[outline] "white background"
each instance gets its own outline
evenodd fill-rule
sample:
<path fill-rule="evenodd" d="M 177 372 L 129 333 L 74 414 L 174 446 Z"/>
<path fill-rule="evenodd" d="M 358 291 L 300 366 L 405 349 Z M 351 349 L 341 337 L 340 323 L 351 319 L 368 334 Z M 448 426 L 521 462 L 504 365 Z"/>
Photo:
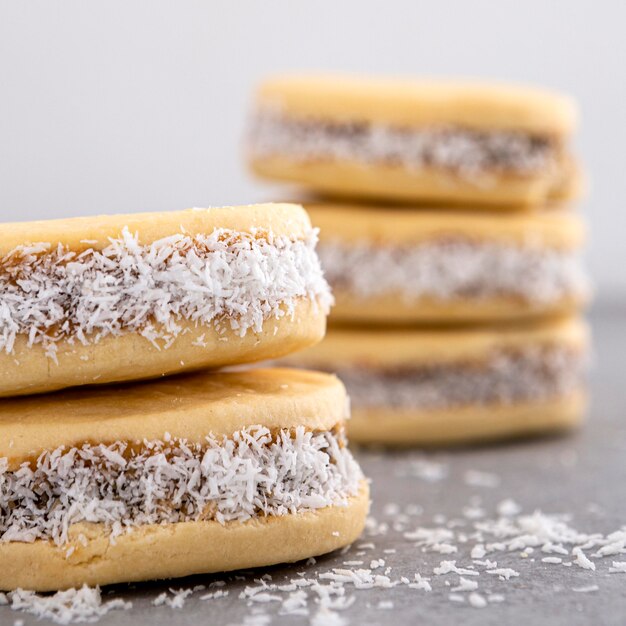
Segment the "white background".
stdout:
<path fill-rule="evenodd" d="M 398 0 L 207 0 L 203 1 L 145 0 L 0 0 L 0 220 L 19 220 L 110 212 L 175 209 L 272 199 L 272 191 L 248 178 L 239 154 L 248 99 L 254 84 L 267 73 L 304 69 L 383 73 L 489 77 L 539 83 L 573 93 L 580 102 L 584 121 L 576 143 L 593 180 L 592 193 L 582 206 L 592 227 L 591 268 L 601 296 L 607 301 L 626 297 L 624 232 L 626 228 L 626 171 L 623 154 L 626 143 L 626 34 L 626 3 L 619 0 L 434 1 Z"/>

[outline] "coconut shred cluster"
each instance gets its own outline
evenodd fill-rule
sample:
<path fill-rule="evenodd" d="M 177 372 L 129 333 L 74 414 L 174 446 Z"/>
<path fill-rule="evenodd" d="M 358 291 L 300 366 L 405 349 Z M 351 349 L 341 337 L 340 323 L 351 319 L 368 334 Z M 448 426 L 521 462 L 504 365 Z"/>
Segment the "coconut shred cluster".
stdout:
<path fill-rule="evenodd" d="M 61 340 L 95 343 L 105 336 L 137 331 L 156 345 L 167 347 L 184 329 L 182 322 L 227 327 L 243 336 L 249 330 L 260 331 L 265 320 L 291 314 L 298 299 L 309 299 L 326 310 L 332 300 L 316 254 L 317 230 L 311 230 L 305 238 L 293 240 L 262 231 L 245 233 L 220 228 L 207 235 L 176 234 L 145 245 L 139 244 L 138 236 L 125 228 L 119 238 L 111 238 L 108 246 L 100 250 L 90 248 L 78 253 L 64 246 L 41 243 L 16 248 L 2 259 L 0 273 L 0 349 L 12 354 L 17 336 L 26 336 L 29 346 L 42 343 L 49 355 L 54 356 L 55 344 Z"/>
<path fill-rule="evenodd" d="M 33 541 L 46 538 L 61 546 L 69 540 L 72 526 L 81 522 L 104 524 L 110 533 L 111 539 L 138 526 L 214 519 L 223 524 L 230 521 L 242 522 L 257 516 L 279 516 L 346 503 L 346 499 L 357 494 L 363 475 L 346 446 L 343 431 L 310 432 L 303 427 L 271 433 L 266 427 L 256 426 L 236 432 L 232 437 L 218 439 L 210 436 L 200 445 L 165 436 L 166 441 L 145 441 L 138 447 L 124 442 L 57 449 L 42 453 L 35 463 L 24 462 L 18 469 L 9 469 L 6 457 L 0 460 L 0 541 Z"/>
<path fill-rule="evenodd" d="M 483 360 L 463 363 L 422 365 L 391 370 L 357 368 L 341 370 L 338 374 L 346 385 L 354 406 L 363 408 L 386 407 L 426 410 L 453 408 L 464 406 L 499 405 L 564 397 L 578 390 L 586 377 L 587 362 L 582 350 L 555 344 L 538 347 L 527 347 L 495 350 Z"/>
<path fill-rule="evenodd" d="M 583 294 L 587 288 L 587 280 L 578 254 L 572 251 L 551 249 L 533 245 L 517 246 L 500 243 L 481 242 L 459 237 L 438 239 L 411 245 L 392 246 L 363 243 L 348 246 L 337 240 L 323 242 L 319 247 L 319 255 L 327 277 L 332 286 L 359 297 L 400 295 L 407 303 L 424 297 L 437 299 L 507 297 L 519 298 L 524 301 L 548 304 L 569 296 Z"/>
<path fill-rule="evenodd" d="M 308 118 L 294 118 L 273 107 L 263 107 L 257 111 L 252 121 L 249 142 L 254 157 L 287 156 L 304 161 L 341 160 L 405 167 L 411 169 L 437 168 L 450 171 L 468 178 L 496 173 L 511 173 L 523 176 L 555 168 L 563 148 L 555 137 L 512 130 L 481 131 L 463 127 L 448 126 L 415 128 L 362 121 L 347 122 Z"/>

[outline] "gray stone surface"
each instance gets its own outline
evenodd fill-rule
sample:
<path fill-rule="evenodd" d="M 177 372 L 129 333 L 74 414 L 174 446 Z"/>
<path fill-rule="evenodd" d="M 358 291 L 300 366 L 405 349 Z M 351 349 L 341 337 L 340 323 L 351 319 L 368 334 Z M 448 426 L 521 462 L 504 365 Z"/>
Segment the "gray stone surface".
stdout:
<path fill-rule="evenodd" d="M 201 592 L 194 593 L 180 610 L 152 606 L 151 601 L 164 590 L 210 583 L 223 577 L 199 576 L 167 584 L 148 584 L 107 590 L 106 597 L 119 596 L 133 601 L 133 610 L 113 612 L 100 620 L 101 625 L 135 626 L 165 624 L 176 626 L 203 624 L 309 624 L 309 618 L 278 616 L 279 602 L 249 605 L 238 597 L 242 589 L 263 574 L 270 574 L 275 582 L 283 583 L 302 574 L 310 578 L 350 560 L 363 560 L 367 568 L 371 559 L 384 558 L 394 580 L 403 575 L 412 578 L 415 571 L 432 578 L 432 593 L 399 586 L 392 589 L 355 590 L 346 586 L 346 593 L 355 597 L 354 605 L 339 614 L 345 622 L 320 621 L 316 626 L 333 623 L 366 624 L 457 624 L 623 624 L 626 619 L 626 574 L 608 574 L 611 559 L 626 561 L 626 554 L 598 561 L 598 571 L 541 563 L 542 554 L 536 552 L 525 558 L 516 552 L 497 558 L 499 567 L 512 567 L 521 575 L 506 582 L 482 573 L 478 578 L 481 593 L 504 594 L 504 602 L 481 609 L 450 601 L 446 579 L 456 586 L 459 576 L 432 576 L 432 570 L 444 559 L 456 559 L 459 566 L 472 564 L 462 546 L 457 554 L 424 553 L 402 534 L 418 526 L 432 526 L 437 515 L 465 520 L 462 508 L 477 501 L 490 517 L 499 502 L 511 497 L 528 512 L 539 509 L 547 513 L 569 513 L 572 517 L 570 525 L 581 531 L 608 533 L 626 524 L 626 462 L 626 379 L 624 375 L 624 355 L 626 351 L 626 309 L 594 314 L 596 359 L 592 380 L 593 404 L 589 422 L 583 430 L 570 436 L 435 453 L 406 452 L 387 455 L 371 451 L 358 453 L 364 468 L 373 481 L 373 518 L 393 526 L 394 517 L 384 505 L 419 505 L 424 509 L 422 515 L 412 515 L 402 529 L 364 538 L 362 542 L 373 542 L 376 547 L 359 556 L 358 543 L 345 555 L 336 553 L 319 559 L 316 565 L 297 564 L 291 567 L 276 567 L 245 574 L 245 579 L 227 582 L 228 597 L 215 600 L 200 601 Z M 420 461 L 440 464 L 447 476 L 433 482 L 411 475 Z M 467 470 L 478 470 L 498 476 L 498 486 L 470 486 L 465 478 Z M 0 606 L 0 625 L 9 625 L 21 618 L 26 626 L 43 622 Z M 597 585 L 599 590 L 584 593 L 573 589 Z M 377 608 L 380 601 L 392 601 L 393 609 Z M 397 549 L 395 554 L 384 554 L 385 549 Z M 310 601 L 312 616 L 318 607 Z M 257 614 L 269 615 L 264 622 Z"/>

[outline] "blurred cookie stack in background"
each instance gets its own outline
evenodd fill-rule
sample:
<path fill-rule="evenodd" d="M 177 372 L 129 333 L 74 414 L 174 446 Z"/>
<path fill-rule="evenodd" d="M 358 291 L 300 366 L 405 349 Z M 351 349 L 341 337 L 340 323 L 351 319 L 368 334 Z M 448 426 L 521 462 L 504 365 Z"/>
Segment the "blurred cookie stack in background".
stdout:
<path fill-rule="evenodd" d="M 296 357 L 298 364 L 339 373 L 352 398 L 351 438 L 357 442 L 424 445 L 463 443 L 561 430 L 578 424 L 586 408 L 585 374 L 589 336 L 579 313 L 590 295 L 580 256 L 586 228 L 570 207 L 581 191 L 581 177 L 571 153 L 570 142 L 576 123 L 576 107 L 569 98 L 539 89 L 482 83 L 359 79 L 344 77 L 284 77 L 266 81 L 257 92 L 248 142 L 251 170 L 266 179 L 293 183 L 310 194 L 305 205 L 320 233 L 319 255 L 337 300 L 325 342 Z"/>

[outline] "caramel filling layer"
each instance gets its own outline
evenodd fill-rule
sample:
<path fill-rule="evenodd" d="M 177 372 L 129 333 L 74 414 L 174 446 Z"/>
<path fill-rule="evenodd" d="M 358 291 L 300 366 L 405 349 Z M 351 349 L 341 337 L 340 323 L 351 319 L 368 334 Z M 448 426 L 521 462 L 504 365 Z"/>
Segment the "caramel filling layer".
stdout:
<path fill-rule="evenodd" d="M 14 541 L 29 542 L 48 538 L 60 546 L 74 537 L 73 528 L 82 523 L 103 524 L 112 538 L 142 525 L 211 520 L 221 523 L 242 522 L 257 516 L 279 516 L 346 503 L 347 498 L 357 494 L 362 476 L 360 469 L 346 446 L 342 429 L 313 433 L 302 427 L 273 433 L 265 427 L 255 426 L 237 432 L 231 437 L 218 439 L 208 436 L 203 444 L 195 444 L 165 436 L 163 441 L 145 441 L 139 446 L 123 442 L 56 449 L 42 453 L 35 462 L 25 462 L 17 469 L 9 469 L 7 459 L 0 458 L 0 542 Z"/>
<path fill-rule="evenodd" d="M 266 232 L 246 233 L 222 229 L 194 237 L 181 233 L 144 245 L 126 227 L 118 238 L 112 238 L 105 249 L 89 249 L 77 253 L 65 247 L 41 243 L 19 247 L 0 261 L 0 349 L 11 355 L 17 336 L 26 336 L 29 346 L 41 344 L 53 358 L 57 342 L 65 340 L 71 343 L 92 344 L 107 336 L 135 331 L 160 348 L 167 348 L 184 329 L 182 321 L 217 328 L 219 332 L 233 331 L 243 337 L 248 331 L 259 332 L 265 320 L 284 316 L 292 312 L 298 299 L 311 299 L 327 311 L 332 299 L 316 253 L 317 233 L 312 229 L 306 238 L 293 240 Z"/>
<path fill-rule="evenodd" d="M 471 406 L 505 405 L 520 402 L 532 402 L 567 396 L 585 384 L 587 359 L 583 351 L 560 345 L 548 345 L 511 350 L 504 349 L 494 351 L 483 360 L 443 364 L 426 365 L 412 368 L 406 367 L 390 370 L 370 368 L 366 366 L 340 369 L 337 373 L 345 384 L 355 408 L 388 407 L 401 409 L 432 410 Z"/>
<path fill-rule="evenodd" d="M 555 169 L 563 151 L 561 143 L 556 137 L 513 130 L 485 131 L 456 126 L 412 128 L 357 121 L 351 122 L 338 122 L 313 118 L 294 118 L 273 109 L 260 109 L 253 117 L 248 144 L 254 157 L 285 156 L 302 161 L 337 160 L 398 166 L 416 170 L 430 168 L 446 170 L 470 179 L 492 173 L 508 173 L 525 176 Z"/>

